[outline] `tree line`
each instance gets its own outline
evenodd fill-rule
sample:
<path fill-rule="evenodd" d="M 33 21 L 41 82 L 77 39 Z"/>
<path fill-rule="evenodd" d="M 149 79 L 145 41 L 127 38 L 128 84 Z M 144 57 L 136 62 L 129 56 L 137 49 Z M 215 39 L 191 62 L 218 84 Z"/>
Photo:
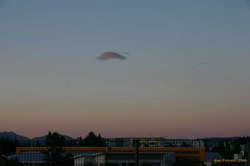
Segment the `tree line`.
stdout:
<path fill-rule="evenodd" d="M 4 138 L 0 138 L 0 155 L 8 155 L 15 154 L 16 147 L 20 147 L 41 146 L 48 146 L 46 147 L 53 146 L 61 146 L 78 147 L 82 146 L 89 147 L 93 147 L 95 146 L 102 147 L 106 146 L 105 141 L 105 140 L 100 134 L 96 134 L 92 131 L 88 133 L 88 135 L 84 138 L 80 137 L 76 139 L 73 140 L 65 139 L 65 137 L 56 132 L 48 132 L 48 133 L 44 142 L 37 142 L 39 141 L 34 142 L 30 142 L 24 143 L 19 141 L 15 139 Z"/>
<path fill-rule="evenodd" d="M 78 147 L 76 146 L 95 147 L 104 147 L 105 145 L 105 139 L 99 134 L 97 135 L 93 132 L 89 132 L 87 136 L 84 139 L 80 137 L 78 139 L 74 140 L 68 140 L 63 136 L 56 132 L 49 132 L 46 136 L 44 143 L 40 143 L 40 142 L 35 143 L 36 146 L 44 146 L 48 147 L 48 151 L 44 151 L 45 161 L 46 161 L 45 165 L 48 166 L 73 166 L 73 155 L 63 150 L 63 147 L 68 146 L 73 146 Z M 35 144 L 33 143 L 21 143 L 17 140 L 13 140 L 6 138 L 1 138 L 0 141 L 0 155 L 8 155 L 15 154 L 16 147 L 23 146 L 31 146 Z M 10 161 L 6 161 L 6 166 L 10 165 L 11 166 L 22 166 L 22 164 L 17 161 L 13 160 L 8 160 Z"/>

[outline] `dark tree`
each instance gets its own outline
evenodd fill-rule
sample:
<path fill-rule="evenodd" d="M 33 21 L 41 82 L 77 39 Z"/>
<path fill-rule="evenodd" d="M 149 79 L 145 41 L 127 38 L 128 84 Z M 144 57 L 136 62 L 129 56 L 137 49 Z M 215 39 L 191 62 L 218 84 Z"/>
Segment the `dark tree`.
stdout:
<path fill-rule="evenodd" d="M 46 135 L 45 145 L 49 147 L 58 146 L 65 146 L 66 144 L 66 139 L 64 138 L 65 137 L 55 132 L 53 133 L 49 132 L 47 136 Z"/>
<path fill-rule="evenodd" d="M 20 146 L 21 145 L 18 140 L 11 140 L 7 138 L 1 138 L 0 141 L 0 154 L 10 155 L 11 154 L 15 154 L 16 147 Z"/>
<path fill-rule="evenodd" d="M 84 141 L 81 136 L 80 138 L 79 136 L 78 140 L 78 144 L 77 142 L 78 146 L 84 146 Z"/>
<path fill-rule="evenodd" d="M 86 137 L 84 140 L 83 145 L 87 147 L 103 147 L 105 146 L 105 142 L 104 138 L 102 138 L 100 134 L 97 136 L 96 136 L 94 132 L 90 132 Z"/>
<path fill-rule="evenodd" d="M 48 165 L 51 166 L 68 166 L 73 165 L 73 160 L 71 155 L 65 153 L 63 149 L 63 146 L 65 146 L 66 142 L 65 138 L 57 133 L 56 132 L 52 133 L 50 131 L 46 137 L 46 139 L 45 143 L 48 147 L 48 151 L 44 152 L 46 155 L 46 160 Z"/>

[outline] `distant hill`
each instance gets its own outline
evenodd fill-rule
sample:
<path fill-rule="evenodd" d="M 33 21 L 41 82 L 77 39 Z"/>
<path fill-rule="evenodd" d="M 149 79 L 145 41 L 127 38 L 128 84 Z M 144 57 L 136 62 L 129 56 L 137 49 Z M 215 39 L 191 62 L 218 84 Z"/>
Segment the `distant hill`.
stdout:
<path fill-rule="evenodd" d="M 12 131 L 8 132 L 4 131 L 5 132 L 0 132 L 0 138 L 6 138 L 12 140 L 17 140 L 22 143 L 26 143 L 30 141 L 30 139 L 29 138 L 15 133 L 16 132 L 10 132 Z"/>
<path fill-rule="evenodd" d="M 0 132 L 0 139 L 2 138 L 6 138 L 12 140 L 17 140 L 22 143 L 35 142 L 44 143 L 46 138 L 46 136 L 36 137 L 31 139 L 27 137 L 17 134 L 16 133 L 11 131 L 9 132 L 3 131 L 5 132 Z M 63 136 L 66 140 L 75 140 L 75 139 L 69 136 L 64 135 L 59 133 L 59 135 Z"/>
<path fill-rule="evenodd" d="M 231 140 L 236 140 L 240 138 L 241 137 L 213 137 L 211 138 L 204 138 L 201 140 L 207 141 L 216 142 L 220 142 L 223 141 L 221 142 Z"/>
<path fill-rule="evenodd" d="M 37 137 L 36 137 L 30 140 L 33 142 L 35 142 L 44 143 L 46 139 L 46 134 L 45 136 Z M 75 139 L 69 136 L 68 136 L 58 133 L 59 135 L 63 136 L 66 140 L 70 141 L 71 140 L 75 140 Z"/>
<path fill-rule="evenodd" d="M 33 143 L 38 142 L 42 144 L 45 143 L 46 135 L 44 136 L 36 137 L 31 139 L 27 137 L 21 135 L 11 131 L 3 131 L 5 132 L 0 132 L 0 139 L 3 138 L 7 138 L 11 140 L 17 140 L 22 143 L 35 142 Z M 210 137 L 206 138 L 198 138 L 201 140 L 211 142 L 223 142 L 223 141 L 239 139 L 240 137 Z M 193 139 L 170 139 L 164 138 L 165 140 L 170 141 L 189 141 Z M 59 135 L 63 136 L 66 140 L 70 141 L 71 140 L 76 140 L 75 138 L 58 133 Z M 105 138 L 108 139 L 110 138 Z"/>

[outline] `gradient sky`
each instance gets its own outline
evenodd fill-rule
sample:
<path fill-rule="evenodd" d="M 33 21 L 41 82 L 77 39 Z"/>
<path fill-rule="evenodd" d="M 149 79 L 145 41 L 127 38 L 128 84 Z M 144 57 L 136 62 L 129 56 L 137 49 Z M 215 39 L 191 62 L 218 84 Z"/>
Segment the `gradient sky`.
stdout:
<path fill-rule="evenodd" d="M 190 138 L 195 137 L 218 136 L 237 136 L 250 135 L 250 2 L 246 0 L 90 0 L 0 0 L 0 131 L 11 130 L 31 137 L 45 135 L 49 130 L 61 132 L 73 136 L 84 136 L 91 130 L 98 132 L 107 137 L 130 136 L 157 136 Z M 119 53 L 128 52 L 127 58 L 124 62 L 119 60 L 101 61 L 95 59 L 104 51 L 114 51 Z"/>

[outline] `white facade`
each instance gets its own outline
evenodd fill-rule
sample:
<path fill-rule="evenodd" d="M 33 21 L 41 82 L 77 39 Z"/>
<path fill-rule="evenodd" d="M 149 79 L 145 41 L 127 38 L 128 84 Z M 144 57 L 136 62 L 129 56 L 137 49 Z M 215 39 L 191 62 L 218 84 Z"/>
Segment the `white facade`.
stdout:
<path fill-rule="evenodd" d="M 91 165 L 96 166 L 103 166 L 107 164 L 109 165 L 116 166 L 134 166 L 135 164 L 135 153 L 133 152 L 108 152 L 106 153 L 99 153 L 92 155 L 81 155 L 74 157 L 74 166 L 87 166 Z M 139 157 L 139 163 L 140 165 L 144 164 L 148 164 L 156 166 L 172 166 L 172 165 L 175 161 L 175 153 L 171 152 L 140 152 Z"/>
<path fill-rule="evenodd" d="M 74 166 L 84 166 L 85 157 L 78 157 L 80 158 L 75 158 L 74 161 Z"/>

